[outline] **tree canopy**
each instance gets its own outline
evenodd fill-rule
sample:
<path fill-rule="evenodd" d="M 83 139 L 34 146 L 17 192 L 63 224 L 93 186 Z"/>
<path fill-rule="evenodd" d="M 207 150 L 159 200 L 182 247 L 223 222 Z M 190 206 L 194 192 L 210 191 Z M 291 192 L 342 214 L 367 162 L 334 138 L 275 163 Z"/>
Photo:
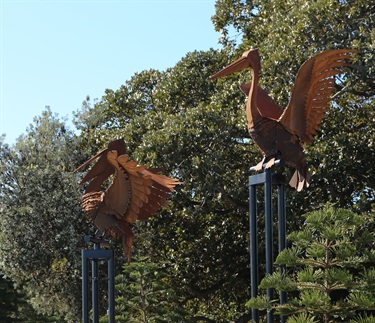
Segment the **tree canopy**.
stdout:
<path fill-rule="evenodd" d="M 11 148 L 6 144 L 0 146 L 0 181 L 1 185 L 0 200 L 1 219 L 0 240 L 0 259 L 1 272 L 23 287 L 30 298 L 33 305 L 41 313 L 65 317 L 69 320 L 78 316 L 80 307 L 80 254 L 76 251 L 83 247 L 83 238 L 80 234 L 88 229 L 79 205 L 80 191 L 76 184 L 77 177 L 71 174 L 75 164 L 79 159 L 79 152 L 75 143 L 74 134 L 66 129 L 64 122 L 59 120 L 48 108 L 42 116 L 35 118 L 26 135 L 20 138 L 15 146 Z"/>

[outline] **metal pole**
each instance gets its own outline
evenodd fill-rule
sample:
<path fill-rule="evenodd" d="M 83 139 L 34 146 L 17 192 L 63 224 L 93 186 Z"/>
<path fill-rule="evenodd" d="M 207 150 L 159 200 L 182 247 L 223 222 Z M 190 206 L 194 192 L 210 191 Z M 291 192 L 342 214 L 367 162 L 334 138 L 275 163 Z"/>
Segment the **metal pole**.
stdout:
<path fill-rule="evenodd" d="M 108 311 L 109 323 L 114 323 L 115 321 L 115 280 L 114 259 L 114 253 L 112 249 L 111 251 L 111 255 L 108 261 Z"/>
<path fill-rule="evenodd" d="M 98 260 L 96 259 L 92 259 L 92 303 L 93 319 L 93 323 L 99 323 L 99 306 L 98 302 L 99 294 L 99 279 Z M 98 243 L 94 243 L 94 250 L 100 250 L 100 244 Z"/>
<path fill-rule="evenodd" d="M 279 253 L 286 248 L 286 213 L 285 192 L 285 188 L 283 183 L 278 183 L 278 219 L 279 249 Z M 280 304 L 285 304 L 287 300 L 285 291 L 280 291 Z M 285 270 L 285 266 L 283 265 L 279 268 L 280 273 L 280 277 L 283 277 Z M 280 316 L 280 323 L 286 323 L 286 316 Z"/>
<path fill-rule="evenodd" d="M 250 263 L 251 273 L 250 271 L 251 277 L 251 297 L 253 298 L 257 296 L 258 292 L 258 250 L 257 227 L 257 217 L 256 202 L 257 204 L 256 197 L 256 185 L 251 183 L 251 180 L 249 180 L 250 194 L 249 198 L 250 202 Z M 259 317 L 258 310 L 252 307 L 252 322 L 259 322 Z"/>
<path fill-rule="evenodd" d="M 87 250 L 82 250 L 82 322 L 84 323 L 88 323 L 89 321 L 88 299 L 88 265 Z"/>
<path fill-rule="evenodd" d="M 266 251 L 265 249 L 266 255 L 266 276 L 272 274 L 273 270 L 273 237 L 272 228 L 273 224 L 272 217 L 272 176 L 271 169 L 265 169 L 264 173 L 266 177 L 264 185 L 265 203 L 265 229 Z M 273 289 L 267 287 L 266 294 L 267 300 L 270 301 L 273 299 Z M 267 309 L 267 323 L 273 323 L 273 312 Z"/>

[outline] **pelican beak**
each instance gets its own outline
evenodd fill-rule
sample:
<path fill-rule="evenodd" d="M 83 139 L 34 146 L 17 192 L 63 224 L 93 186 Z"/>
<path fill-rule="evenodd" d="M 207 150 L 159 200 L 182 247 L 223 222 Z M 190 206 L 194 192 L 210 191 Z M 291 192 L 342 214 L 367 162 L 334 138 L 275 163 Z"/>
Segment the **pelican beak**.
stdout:
<path fill-rule="evenodd" d="M 244 69 L 249 67 L 250 65 L 249 59 L 246 52 L 243 56 L 232 63 L 226 67 L 215 74 L 209 77 L 209 80 L 212 80 L 238 72 Z"/>
<path fill-rule="evenodd" d="M 73 173 L 74 173 L 86 166 L 94 160 L 102 156 L 102 155 L 107 153 L 108 151 L 115 150 L 119 153 L 117 154 L 120 155 L 126 154 L 126 148 L 125 144 L 124 139 L 120 139 L 112 141 L 108 144 L 108 148 L 105 149 L 101 151 L 93 157 L 77 168 L 75 169 Z M 101 160 L 105 159 L 106 161 L 106 156 L 105 158 L 101 158 Z"/>
<path fill-rule="evenodd" d="M 81 169 L 86 166 L 94 160 L 96 159 L 105 153 L 108 152 L 108 149 L 104 149 L 93 157 L 91 158 L 83 164 L 76 168 L 73 172 L 74 173 L 75 173 Z"/>

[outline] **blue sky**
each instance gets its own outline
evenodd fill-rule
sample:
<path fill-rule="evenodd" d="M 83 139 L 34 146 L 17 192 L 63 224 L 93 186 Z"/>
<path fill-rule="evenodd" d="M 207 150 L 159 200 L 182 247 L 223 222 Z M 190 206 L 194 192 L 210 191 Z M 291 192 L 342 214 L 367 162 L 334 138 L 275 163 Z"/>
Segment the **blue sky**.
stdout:
<path fill-rule="evenodd" d="M 82 102 L 88 94 L 91 99 L 101 98 L 106 88 L 117 89 L 136 72 L 152 68 L 162 70 L 173 66 L 189 52 L 196 50 L 207 50 L 212 47 L 220 48 L 218 41 L 220 34 L 215 32 L 210 18 L 215 12 L 215 0 L 110 0 L 106 1 L 84 0 L 22 0 L 0 0 L 0 122 L 0 134 L 6 133 L 6 142 L 12 144 L 20 134 L 24 133 L 35 116 L 40 115 L 46 106 L 50 106 L 52 111 L 62 117 L 72 118 L 72 112 L 80 109 Z"/>

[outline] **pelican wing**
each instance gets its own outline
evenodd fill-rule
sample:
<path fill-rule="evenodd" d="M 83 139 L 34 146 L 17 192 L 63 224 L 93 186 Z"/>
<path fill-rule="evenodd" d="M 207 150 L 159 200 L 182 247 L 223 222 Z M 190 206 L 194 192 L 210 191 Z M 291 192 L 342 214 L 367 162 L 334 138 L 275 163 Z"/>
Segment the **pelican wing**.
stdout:
<path fill-rule="evenodd" d="M 150 188 L 150 193 L 148 197 L 148 201 L 141 207 L 138 218 L 141 220 L 144 220 L 155 214 L 159 209 L 167 204 L 167 200 L 170 196 L 175 186 L 182 183 L 175 179 L 162 175 L 155 173 L 151 170 L 146 169 L 142 171 L 142 175 L 150 179 L 151 183 Z"/>
<path fill-rule="evenodd" d="M 175 186 L 181 183 L 176 180 L 163 175 L 156 174 L 152 170 L 148 170 L 143 166 L 138 165 L 136 161 L 129 161 L 127 155 L 122 155 L 116 159 L 128 175 L 131 189 L 131 197 L 129 206 L 127 210 L 126 214 L 122 215 L 125 220 L 131 223 L 137 220 L 144 220 L 154 215 L 161 207 L 166 205 L 168 199 Z"/>
<path fill-rule="evenodd" d="M 269 95 L 268 91 L 258 86 L 257 89 L 257 107 L 259 112 L 263 117 L 275 120 L 279 119 L 283 112 L 283 108 L 274 101 Z M 244 84 L 240 85 L 240 88 L 243 93 L 247 96 L 249 96 L 251 85 L 252 84 L 246 83 L 248 84 Z"/>
<path fill-rule="evenodd" d="M 307 143 L 311 142 L 321 120 L 328 109 L 331 96 L 335 86 L 334 81 L 334 76 L 343 73 L 343 67 L 349 66 L 347 61 L 355 51 L 342 49 L 344 50 L 329 50 L 315 56 L 305 62 L 301 67 L 297 75 L 292 95 L 289 103 L 278 121 L 288 129 L 292 133 L 298 136 L 302 142 Z"/>
<path fill-rule="evenodd" d="M 269 119 L 278 120 L 281 116 L 283 112 L 283 108 L 279 105 L 269 96 L 268 91 L 265 90 L 260 87 L 258 87 L 257 100 L 257 105 L 259 113 L 264 117 Z"/>
<path fill-rule="evenodd" d="M 123 169 L 128 175 L 130 185 L 131 193 L 131 197 L 129 207 L 126 213 L 122 214 L 122 217 L 127 221 L 131 223 L 135 222 L 139 217 L 141 208 L 148 202 L 150 193 L 150 187 L 152 183 L 149 177 L 145 176 L 140 172 L 146 168 L 137 164 L 137 162 L 129 160 L 127 155 L 120 155 L 117 160 Z"/>

